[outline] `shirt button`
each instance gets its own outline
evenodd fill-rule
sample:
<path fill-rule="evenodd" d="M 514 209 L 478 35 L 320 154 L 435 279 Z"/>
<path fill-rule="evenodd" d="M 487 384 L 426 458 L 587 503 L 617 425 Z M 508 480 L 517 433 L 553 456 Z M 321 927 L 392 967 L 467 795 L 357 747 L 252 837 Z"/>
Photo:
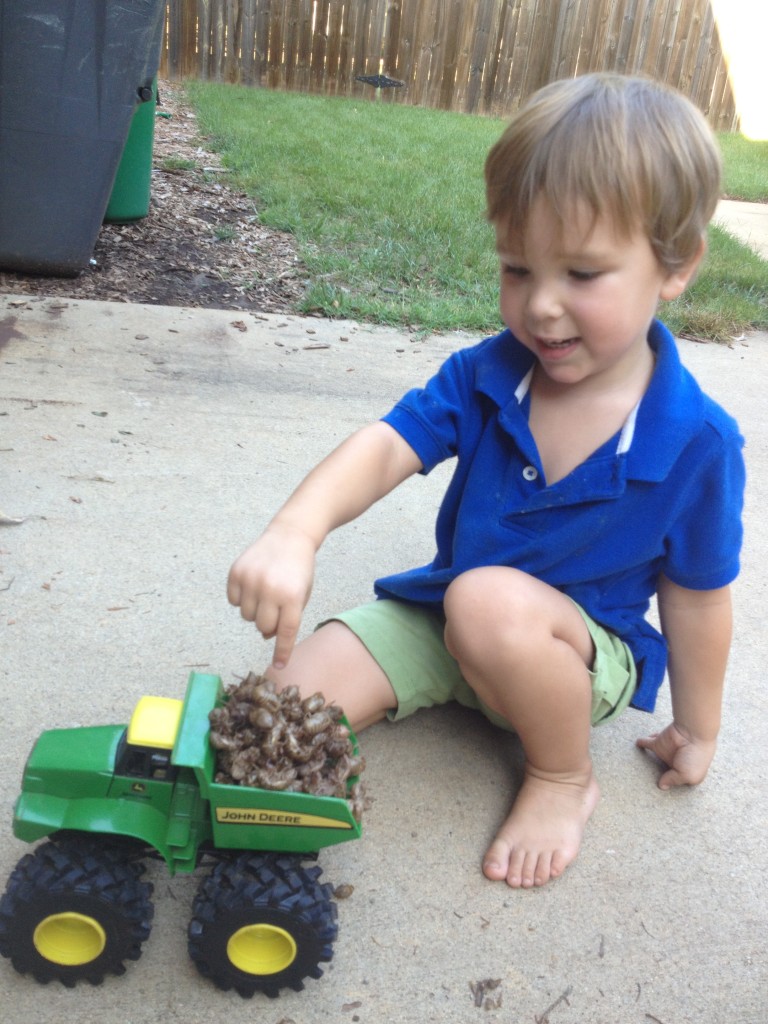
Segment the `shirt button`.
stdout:
<path fill-rule="evenodd" d="M 536 480 L 539 474 L 535 466 L 530 465 L 523 468 L 522 474 L 525 480 L 530 481 Z"/>

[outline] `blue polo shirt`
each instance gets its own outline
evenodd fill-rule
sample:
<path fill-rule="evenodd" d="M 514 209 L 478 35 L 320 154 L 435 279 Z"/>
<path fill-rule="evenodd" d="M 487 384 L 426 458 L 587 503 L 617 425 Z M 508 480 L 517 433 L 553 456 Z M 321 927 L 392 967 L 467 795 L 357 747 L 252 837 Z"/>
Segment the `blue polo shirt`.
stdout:
<path fill-rule="evenodd" d="M 527 392 L 534 365 L 534 356 L 508 331 L 452 355 L 424 388 L 409 391 L 383 420 L 396 429 L 420 457 L 425 474 L 445 459 L 456 457 L 456 469 L 441 505 L 436 524 L 437 555 L 430 564 L 375 581 L 377 596 L 440 605 L 449 582 L 468 569 L 488 565 L 510 565 L 539 578 L 575 600 L 597 621 L 621 637 L 633 652 L 640 677 L 632 706 L 652 712 L 665 673 L 667 654 L 664 638 L 644 619 L 660 573 L 682 587 L 705 590 L 727 585 L 738 575 L 744 483 L 743 441 L 735 421 L 703 391 L 681 363 L 672 334 L 656 320 L 649 333 L 649 343 L 656 355 L 656 367 L 646 394 L 621 431 L 564 478 L 548 486 L 527 418 Z"/>

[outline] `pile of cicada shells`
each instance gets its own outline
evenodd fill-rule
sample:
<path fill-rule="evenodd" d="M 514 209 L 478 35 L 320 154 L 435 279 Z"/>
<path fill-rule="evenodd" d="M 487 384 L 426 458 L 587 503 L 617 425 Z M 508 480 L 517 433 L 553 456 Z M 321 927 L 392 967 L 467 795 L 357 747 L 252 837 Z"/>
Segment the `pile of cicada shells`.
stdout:
<path fill-rule="evenodd" d="M 302 699 L 296 687 L 288 687 L 280 691 L 266 678 L 250 673 L 241 683 L 226 688 L 226 702 L 210 712 L 210 742 L 217 752 L 216 782 L 348 799 L 354 815 L 359 821 L 365 804 L 363 788 L 357 777 L 364 768 L 364 759 L 355 753 L 348 728 L 341 720 L 343 713 L 338 706 L 326 703 L 320 692 Z"/>

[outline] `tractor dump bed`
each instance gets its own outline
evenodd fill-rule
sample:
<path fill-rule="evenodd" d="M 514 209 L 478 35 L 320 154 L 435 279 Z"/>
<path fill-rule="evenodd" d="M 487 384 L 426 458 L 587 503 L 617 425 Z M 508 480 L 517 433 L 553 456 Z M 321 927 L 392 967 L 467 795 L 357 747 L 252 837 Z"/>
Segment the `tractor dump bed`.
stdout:
<path fill-rule="evenodd" d="M 191 673 L 178 734 L 172 757 L 174 765 L 192 768 L 198 783 L 201 797 L 209 801 L 214 847 L 219 848 L 249 850 L 268 850 L 307 853 L 361 836 L 361 828 L 344 799 L 234 785 L 215 783 L 215 753 L 208 740 L 210 711 L 226 698 L 219 676 Z"/>

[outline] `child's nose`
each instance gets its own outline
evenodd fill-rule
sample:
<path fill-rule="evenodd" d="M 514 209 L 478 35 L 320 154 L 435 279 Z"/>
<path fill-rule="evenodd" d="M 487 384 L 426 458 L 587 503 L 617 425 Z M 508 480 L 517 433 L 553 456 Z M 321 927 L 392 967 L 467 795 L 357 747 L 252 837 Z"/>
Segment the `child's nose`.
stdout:
<path fill-rule="evenodd" d="M 556 286 L 551 282 L 540 282 L 531 287 L 528 297 L 528 315 L 535 320 L 541 322 L 557 318 L 562 314 L 562 306 Z"/>

